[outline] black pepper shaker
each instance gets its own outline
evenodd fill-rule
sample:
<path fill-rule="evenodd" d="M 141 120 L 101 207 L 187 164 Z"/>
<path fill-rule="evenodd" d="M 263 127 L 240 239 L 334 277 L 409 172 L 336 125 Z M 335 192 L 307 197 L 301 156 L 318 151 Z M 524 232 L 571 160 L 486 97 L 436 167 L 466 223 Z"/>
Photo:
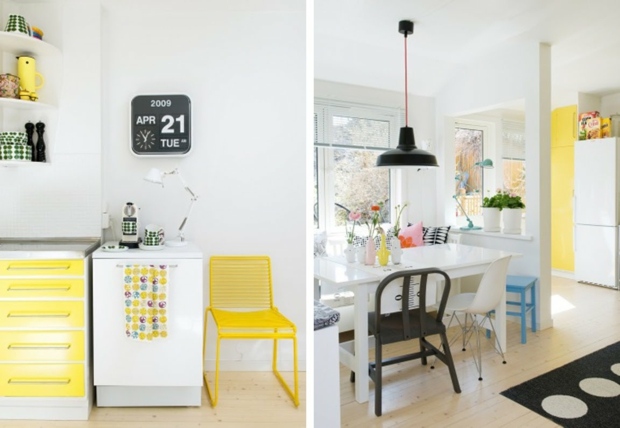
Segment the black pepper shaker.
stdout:
<path fill-rule="evenodd" d="M 35 125 L 30 122 L 29 122 L 25 124 L 25 127 L 27 135 L 27 146 L 30 147 L 31 151 L 31 161 L 36 161 L 36 153 L 33 140 L 33 136 L 35 127 Z"/>
<path fill-rule="evenodd" d="M 46 162 L 45 147 L 44 137 L 43 136 L 45 128 L 45 124 L 41 122 L 37 122 L 36 127 L 38 138 L 36 147 L 37 157 L 37 162 Z"/>

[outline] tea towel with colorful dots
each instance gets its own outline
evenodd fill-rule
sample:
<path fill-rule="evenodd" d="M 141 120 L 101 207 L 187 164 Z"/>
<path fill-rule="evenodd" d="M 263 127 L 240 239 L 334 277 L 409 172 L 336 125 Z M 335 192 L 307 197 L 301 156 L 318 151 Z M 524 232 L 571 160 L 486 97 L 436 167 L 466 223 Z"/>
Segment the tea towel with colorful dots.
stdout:
<path fill-rule="evenodd" d="M 150 341 L 154 339 L 162 339 L 168 336 L 167 328 L 169 273 L 167 265 L 125 265 L 123 273 L 123 278 L 126 336 L 131 339 L 142 341 Z"/>

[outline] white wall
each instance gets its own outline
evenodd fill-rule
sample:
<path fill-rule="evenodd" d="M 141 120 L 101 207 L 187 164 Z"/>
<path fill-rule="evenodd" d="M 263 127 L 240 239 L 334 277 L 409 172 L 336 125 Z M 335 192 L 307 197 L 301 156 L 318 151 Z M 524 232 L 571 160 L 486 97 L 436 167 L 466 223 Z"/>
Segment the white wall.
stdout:
<path fill-rule="evenodd" d="M 609 117 L 612 115 L 616 115 L 620 114 L 620 93 L 610 95 L 601 97 L 601 103 L 600 112 L 602 117 Z"/>
<path fill-rule="evenodd" d="M 44 40 L 60 49 L 62 56 L 59 66 L 60 73 L 54 73 L 56 66 L 45 58 L 37 58 L 37 68 L 45 78 L 45 84 L 39 91 L 39 102 L 44 103 L 58 97 L 55 90 L 60 91 L 59 110 L 22 111 L 14 116 L 4 115 L 1 131 L 24 131 L 24 124 L 28 121 L 35 123 L 41 121 L 47 125 L 44 139 L 46 143 L 48 164 L 28 164 L 17 167 L 0 167 L 0 238 L 100 237 L 101 169 L 100 153 L 101 149 L 101 107 L 100 84 L 101 75 L 100 50 L 100 11 L 98 1 L 68 0 L 64 2 L 40 3 L 6 1 L 2 3 L 3 24 L 7 13 L 22 13 L 32 24 L 44 30 Z M 16 73 L 16 66 L 5 62 L 4 72 Z"/>
<path fill-rule="evenodd" d="M 157 223 L 164 227 L 169 238 L 174 236 L 189 203 L 188 196 L 172 176 L 163 189 L 141 179 L 152 166 L 167 170 L 178 167 L 192 190 L 200 196 L 185 230 L 187 238 L 201 246 L 205 256 L 205 305 L 208 297 L 208 257 L 217 254 L 265 254 L 272 257 L 275 301 L 283 313 L 291 317 L 300 331 L 300 357 L 305 357 L 305 289 L 306 282 L 305 191 L 305 21 L 303 1 L 207 1 L 199 3 L 188 1 L 135 1 L 105 0 L 103 4 L 103 70 L 104 114 L 103 119 L 104 197 L 117 226 L 121 209 L 125 202 L 132 201 L 140 207 L 140 224 Z M 129 104 L 136 94 L 187 94 L 192 102 L 193 151 L 185 158 L 137 158 L 129 150 Z M 270 347 L 267 343 L 237 342 L 223 348 L 223 360 L 242 362 L 228 366 L 237 369 L 269 368 Z M 291 352 L 283 347 L 282 358 L 290 360 Z"/>
<path fill-rule="evenodd" d="M 511 262 L 510 273 L 533 275 L 540 279 L 539 298 L 539 321 L 543 329 L 552 326 L 551 308 L 550 221 L 550 69 L 550 47 L 533 43 L 513 43 L 504 45 L 501 50 L 490 52 L 482 58 L 477 58 L 447 85 L 437 98 L 438 136 L 441 145 L 439 149 L 446 164 L 445 174 L 439 178 L 439 203 L 438 212 L 446 214 L 444 221 L 449 222 L 452 202 L 454 159 L 453 137 L 448 126 L 455 117 L 489 109 L 516 100 L 523 99 L 525 112 L 526 159 L 527 177 L 526 186 L 527 200 L 526 233 L 532 236 L 532 240 L 517 240 L 499 237 L 490 238 L 481 236 L 467 235 L 462 242 L 520 252 L 523 256 Z"/>
<path fill-rule="evenodd" d="M 169 177 L 165 189 L 142 180 L 151 166 L 167 170 L 178 167 L 191 189 L 200 196 L 185 230 L 187 239 L 196 242 L 204 252 L 205 304 L 208 298 L 208 259 L 213 254 L 266 254 L 272 257 L 275 304 L 298 325 L 301 368 L 305 367 L 306 287 L 306 229 L 305 30 L 305 6 L 302 0 L 169 1 L 165 0 L 103 0 L 102 48 L 103 70 L 103 201 L 107 203 L 117 231 L 122 207 L 128 200 L 139 205 L 141 226 L 154 222 L 163 226 L 168 238 L 173 238 L 189 204 L 189 198 L 175 177 Z M 192 103 L 193 151 L 184 158 L 142 158 L 132 155 L 129 148 L 129 112 L 131 99 L 138 94 L 187 94 Z M 222 351 L 223 369 L 270 369 L 271 345 L 265 342 L 239 341 L 224 344 Z M 291 360 L 291 350 L 284 344 L 281 355 L 283 360 Z M 210 331 L 210 346 L 215 346 L 214 335 Z"/>

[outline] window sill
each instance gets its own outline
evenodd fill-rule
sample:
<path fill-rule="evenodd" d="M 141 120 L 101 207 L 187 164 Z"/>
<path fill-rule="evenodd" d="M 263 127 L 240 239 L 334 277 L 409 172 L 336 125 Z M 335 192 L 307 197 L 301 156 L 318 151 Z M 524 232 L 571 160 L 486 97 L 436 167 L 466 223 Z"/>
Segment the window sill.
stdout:
<path fill-rule="evenodd" d="M 479 236 L 507 239 L 524 240 L 531 240 L 534 238 L 530 235 L 520 234 L 506 234 L 499 232 L 486 232 L 482 230 L 461 230 L 459 226 L 455 226 L 453 225 L 450 229 L 450 233 L 459 234 Z"/>

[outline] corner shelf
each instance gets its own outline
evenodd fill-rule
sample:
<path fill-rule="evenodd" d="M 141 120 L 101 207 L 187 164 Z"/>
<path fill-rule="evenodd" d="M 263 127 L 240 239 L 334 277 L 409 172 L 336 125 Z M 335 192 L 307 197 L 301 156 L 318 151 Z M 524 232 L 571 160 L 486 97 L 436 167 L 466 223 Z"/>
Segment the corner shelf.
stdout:
<path fill-rule="evenodd" d="M 48 162 L 40 162 L 22 161 L 0 160 L 0 167 L 33 167 L 31 168 L 41 167 L 46 165 L 50 165 L 50 163 Z"/>
<path fill-rule="evenodd" d="M 31 55 L 35 57 L 55 57 L 60 58 L 61 54 L 60 50 L 56 47 L 44 41 L 29 36 L 2 31 L 0 31 L 0 48 L 3 52 L 17 55 Z"/>
<path fill-rule="evenodd" d="M 30 101 L 18 99 L 10 98 L 0 98 L 0 108 L 8 108 L 18 110 L 43 110 L 47 109 L 52 110 L 56 109 L 57 107 L 53 105 L 36 101 Z"/>
<path fill-rule="evenodd" d="M 6 160 L 0 160 L 0 167 L 37 167 L 41 165 L 48 165 L 52 157 L 53 135 L 49 133 L 56 128 L 61 83 L 62 59 L 61 51 L 55 46 L 47 42 L 23 34 L 0 31 L 0 54 L 8 63 L 2 64 L 6 67 L 1 72 L 12 72 L 6 69 L 7 64 L 12 63 L 11 58 L 26 55 L 35 58 L 47 71 L 41 72 L 49 78 L 39 100 L 34 101 L 11 98 L 0 98 L 0 114 L 3 118 L 0 131 L 10 131 L 23 128 L 23 122 L 41 120 L 47 124 L 46 144 L 47 162 L 33 162 Z"/>

